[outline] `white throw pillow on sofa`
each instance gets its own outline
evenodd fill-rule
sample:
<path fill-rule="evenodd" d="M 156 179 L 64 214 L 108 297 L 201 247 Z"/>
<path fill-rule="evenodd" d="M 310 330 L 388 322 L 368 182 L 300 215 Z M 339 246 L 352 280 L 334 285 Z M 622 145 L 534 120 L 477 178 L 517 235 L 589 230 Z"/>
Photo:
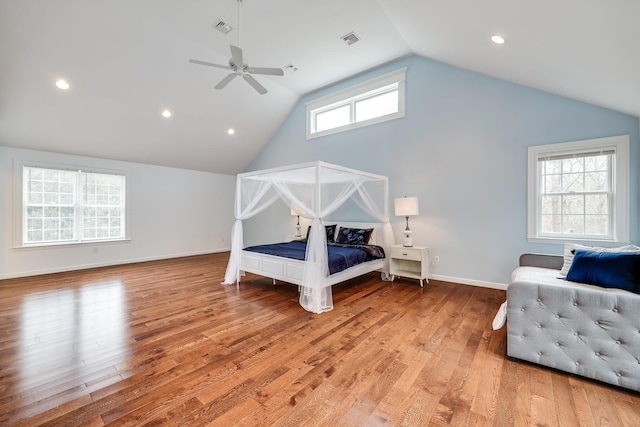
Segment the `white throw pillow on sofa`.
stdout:
<path fill-rule="evenodd" d="M 640 247 L 632 245 L 628 245 L 620 247 L 614 248 L 593 247 L 577 244 L 569 243 L 564 245 L 564 255 L 563 253 L 564 262 L 560 274 L 561 277 L 566 277 L 572 264 L 574 256 L 573 250 L 577 249 L 581 249 L 593 251 L 598 252 L 635 252 L 640 251 Z"/>

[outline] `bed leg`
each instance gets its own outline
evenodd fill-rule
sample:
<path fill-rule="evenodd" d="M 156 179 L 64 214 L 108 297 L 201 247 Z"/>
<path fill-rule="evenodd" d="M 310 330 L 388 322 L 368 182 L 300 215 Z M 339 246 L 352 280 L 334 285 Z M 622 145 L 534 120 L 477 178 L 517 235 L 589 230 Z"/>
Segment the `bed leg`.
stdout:
<path fill-rule="evenodd" d="M 272 278 L 272 282 L 273 286 L 276 286 L 276 279 Z"/>

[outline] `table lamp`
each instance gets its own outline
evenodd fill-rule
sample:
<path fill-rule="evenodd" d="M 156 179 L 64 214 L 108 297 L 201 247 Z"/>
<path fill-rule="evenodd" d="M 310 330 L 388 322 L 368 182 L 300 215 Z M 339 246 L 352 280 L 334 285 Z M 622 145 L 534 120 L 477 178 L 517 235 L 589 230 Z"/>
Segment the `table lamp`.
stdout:
<path fill-rule="evenodd" d="M 291 208 L 291 215 L 293 216 L 297 216 L 297 220 L 295 237 L 301 237 L 301 231 L 300 218 L 300 214 L 293 208 Z"/>
<path fill-rule="evenodd" d="M 403 241 L 403 247 L 413 247 L 411 236 L 412 232 L 409 227 L 409 217 L 418 215 L 419 211 L 418 204 L 418 197 L 406 197 L 406 196 L 402 198 L 396 198 L 394 202 L 395 206 L 395 216 L 402 216 L 406 217 L 406 227 L 403 232 L 404 236 Z"/>

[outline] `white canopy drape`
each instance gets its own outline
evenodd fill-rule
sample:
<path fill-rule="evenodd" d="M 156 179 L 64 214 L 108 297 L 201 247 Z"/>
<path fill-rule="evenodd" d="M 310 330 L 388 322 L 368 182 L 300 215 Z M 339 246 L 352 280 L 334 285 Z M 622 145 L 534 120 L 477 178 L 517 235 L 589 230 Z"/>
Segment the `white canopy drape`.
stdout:
<path fill-rule="evenodd" d="M 383 232 L 376 236 L 376 244 L 383 247 L 387 255 L 393 242 L 393 234 L 388 216 L 388 181 L 387 177 L 346 168 L 322 162 L 305 164 L 247 173 L 238 175 L 237 179 L 235 209 L 235 222 L 232 229 L 232 248 L 223 284 L 232 284 L 239 280 L 241 273 L 241 250 L 243 246 L 243 232 L 242 221 L 253 217 L 278 200 L 282 200 L 289 206 L 312 220 L 307 244 L 306 259 L 303 277 L 303 288 L 300 294 L 300 303 L 306 310 L 316 313 L 328 311 L 333 308 L 331 289 L 325 282 L 329 274 L 326 235 L 323 222 L 346 220 L 340 216 L 349 215 L 352 222 L 355 217 L 361 216 L 376 222 L 384 223 Z M 389 273 L 388 257 L 383 272 L 386 277 Z"/>

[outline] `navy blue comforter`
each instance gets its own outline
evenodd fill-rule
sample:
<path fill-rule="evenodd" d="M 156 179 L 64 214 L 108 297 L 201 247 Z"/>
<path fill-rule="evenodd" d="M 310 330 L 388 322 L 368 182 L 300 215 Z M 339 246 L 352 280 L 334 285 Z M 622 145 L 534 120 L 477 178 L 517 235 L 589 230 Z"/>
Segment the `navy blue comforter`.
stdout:
<path fill-rule="evenodd" d="M 370 245 L 351 245 L 332 243 L 328 243 L 327 247 L 328 251 L 328 261 L 330 274 L 336 273 L 361 263 L 376 259 L 380 259 L 385 257 L 384 251 L 380 246 Z M 296 240 L 290 242 L 253 246 L 245 248 L 244 250 L 293 259 L 301 260 L 305 261 L 306 249 L 306 240 Z"/>

